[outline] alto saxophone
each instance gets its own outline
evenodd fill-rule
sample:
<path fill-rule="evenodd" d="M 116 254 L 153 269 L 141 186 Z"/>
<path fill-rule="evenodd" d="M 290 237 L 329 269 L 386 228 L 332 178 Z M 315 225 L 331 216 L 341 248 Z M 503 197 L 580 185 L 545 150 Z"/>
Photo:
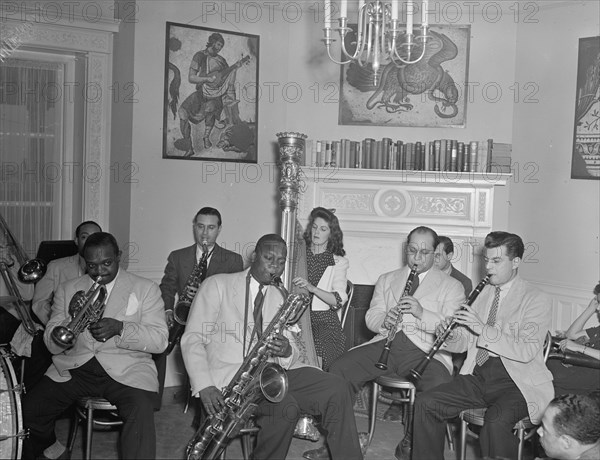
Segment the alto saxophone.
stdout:
<path fill-rule="evenodd" d="M 195 296 L 192 292 L 196 293 L 199 286 L 206 276 L 206 270 L 207 266 L 206 262 L 208 258 L 208 250 L 207 241 L 203 239 L 202 244 L 203 253 L 200 260 L 194 267 L 187 280 L 182 292 L 179 296 L 178 301 L 173 308 L 173 322 L 169 330 L 168 346 L 165 352 L 167 355 L 171 353 L 183 334 L 191 306 L 193 300 Z"/>
<path fill-rule="evenodd" d="M 95 279 L 93 284 L 87 292 L 81 290 L 76 292 L 73 296 L 69 304 L 69 311 L 71 318 L 68 322 L 55 327 L 51 332 L 51 337 L 56 344 L 65 350 L 73 346 L 78 336 L 85 328 L 101 319 L 106 305 L 105 301 L 107 292 Z"/>
<path fill-rule="evenodd" d="M 196 432 L 186 448 L 187 460 L 209 460 L 218 459 L 230 440 L 238 434 L 255 411 L 262 393 L 266 399 L 274 403 L 281 402 L 287 393 L 288 382 L 286 373 L 280 365 L 268 361 L 271 355 L 267 345 L 273 340 L 273 336 L 278 333 L 286 326 L 294 324 L 301 316 L 309 304 L 309 297 L 303 294 L 288 294 L 284 288 L 275 284 L 286 300 L 256 344 L 248 354 L 227 387 L 222 390 L 224 404 L 219 412 L 207 420 Z M 278 281 L 277 277 L 272 280 Z"/>

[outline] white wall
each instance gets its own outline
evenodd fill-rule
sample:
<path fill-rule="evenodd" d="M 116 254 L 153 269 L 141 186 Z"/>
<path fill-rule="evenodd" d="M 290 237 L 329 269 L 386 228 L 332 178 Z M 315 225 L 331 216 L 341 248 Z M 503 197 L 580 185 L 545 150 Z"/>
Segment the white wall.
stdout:
<path fill-rule="evenodd" d="M 569 8 L 539 9 L 534 17 L 539 19 L 538 24 L 523 24 L 524 10 L 515 21 L 514 11 L 506 7 L 500 20 L 495 22 L 477 12 L 471 21 L 465 7 L 459 24 L 471 24 L 470 80 L 481 88 L 490 83 L 502 89 L 502 96 L 494 102 L 476 90 L 467 111 L 467 128 L 398 128 L 338 126 L 338 104 L 324 102 L 326 84 L 339 83 L 339 67 L 329 61 L 323 48 L 321 24 L 312 15 L 313 2 L 305 3 L 301 20 L 282 14 L 284 10 L 266 5 L 274 2 L 250 2 L 262 8 L 259 22 L 244 14 L 242 2 L 215 2 L 220 11 L 230 7 L 228 15 L 203 15 L 203 5 L 213 2 L 138 0 L 134 53 L 134 79 L 138 89 L 133 112 L 132 159 L 137 168 L 131 192 L 131 242 L 135 246 L 128 269 L 159 282 L 169 251 L 192 243 L 191 218 L 200 207 L 210 205 L 222 210 L 224 223 L 220 241 L 227 247 L 241 252 L 246 258 L 259 235 L 279 231 L 278 174 L 273 165 L 277 131 L 300 131 L 315 139 L 390 137 L 412 141 L 444 138 L 477 139 L 493 138 L 497 142 L 513 143 L 513 157 L 521 166 L 528 162 L 539 163 L 538 184 L 523 183 L 523 165 L 504 197 L 510 202 L 509 230 L 521 234 L 526 241 L 537 244 L 539 264 L 525 264 L 522 274 L 552 288 L 560 286 L 579 293 L 572 306 L 575 312 L 598 279 L 598 212 L 599 181 L 570 181 L 570 166 L 578 37 L 598 35 L 598 2 L 569 2 Z M 260 35 L 259 153 L 257 165 L 162 159 L 162 141 L 165 35 L 167 21 Z M 521 103 L 527 81 L 540 84 L 539 104 Z M 302 98 L 291 104 L 282 91 L 287 82 L 302 88 Z M 177 371 L 170 370 L 166 385 L 178 383 Z M 294 2 L 280 2 L 283 8 Z M 315 88 L 320 92 L 315 102 Z"/>
<path fill-rule="evenodd" d="M 521 269 L 523 276 L 534 281 L 542 288 L 558 297 L 559 303 L 570 311 L 555 313 L 555 322 L 563 327 L 587 304 L 600 277 L 599 235 L 600 231 L 600 181 L 570 179 L 576 88 L 578 42 L 580 38 L 600 35 L 600 3 L 596 1 L 579 1 L 556 7 L 541 8 L 537 16 L 539 22 L 518 24 L 515 81 L 523 85 L 529 81 L 537 87 L 536 102 L 528 103 L 522 99 L 514 105 L 513 136 L 513 161 L 519 164 L 519 177 L 514 179 L 510 194 L 510 214 L 511 230 L 519 234 L 529 243 L 530 255 Z"/>

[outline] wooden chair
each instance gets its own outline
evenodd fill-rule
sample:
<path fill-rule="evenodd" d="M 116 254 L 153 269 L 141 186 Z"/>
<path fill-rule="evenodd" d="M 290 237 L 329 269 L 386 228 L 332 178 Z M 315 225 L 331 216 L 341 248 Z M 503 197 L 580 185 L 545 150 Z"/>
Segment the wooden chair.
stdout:
<path fill-rule="evenodd" d="M 468 425 L 483 426 L 485 414 L 488 408 L 475 408 L 462 411 L 459 415 L 460 423 L 460 440 L 461 446 L 459 460 L 466 460 L 466 449 L 467 435 L 477 438 L 477 435 L 468 429 Z M 525 417 L 517 422 L 512 429 L 516 434 L 519 440 L 517 460 L 523 460 L 523 450 L 524 442 L 534 436 L 537 430 L 537 426 L 532 423 L 529 417 Z M 548 359 L 552 343 L 552 338 L 549 331 L 546 336 L 544 348 L 544 362 Z"/>
<path fill-rule="evenodd" d="M 73 449 L 78 429 L 79 423 L 86 420 L 86 429 L 84 445 L 85 445 L 85 453 L 84 460 L 90 460 L 92 457 L 92 441 L 93 431 L 95 427 L 110 427 L 123 425 L 123 421 L 118 415 L 117 408 L 105 399 L 93 397 L 85 397 L 77 401 L 68 440 L 68 450 L 70 454 Z"/>

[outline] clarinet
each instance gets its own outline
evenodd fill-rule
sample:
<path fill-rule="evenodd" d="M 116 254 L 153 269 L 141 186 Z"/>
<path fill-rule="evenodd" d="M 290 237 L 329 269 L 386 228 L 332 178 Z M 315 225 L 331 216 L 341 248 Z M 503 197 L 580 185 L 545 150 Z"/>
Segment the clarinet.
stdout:
<path fill-rule="evenodd" d="M 398 326 L 402 321 L 403 314 L 400 310 L 392 328 L 390 328 L 382 352 L 378 361 L 374 366 L 381 370 L 387 370 L 388 368 L 387 362 L 392 343 L 396 335 Z M 410 293 L 417 269 L 416 263 L 412 268 L 406 282 L 402 296 L 403 297 L 407 296 Z"/>
<path fill-rule="evenodd" d="M 436 339 L 433 344 L 431 349 L 427 355 L 415 368 L 410 370 L 410 373 L 415 382 L 421 379 L 424 372 L 433 357 L 441 347 L 456 325 L 456 320 L 453 318 L 440 335 Z M 465 303 L 468 306 L 472 305 L 483 289 L 489 282 L 491 275 L 487 274 L 470 294 Z"/>

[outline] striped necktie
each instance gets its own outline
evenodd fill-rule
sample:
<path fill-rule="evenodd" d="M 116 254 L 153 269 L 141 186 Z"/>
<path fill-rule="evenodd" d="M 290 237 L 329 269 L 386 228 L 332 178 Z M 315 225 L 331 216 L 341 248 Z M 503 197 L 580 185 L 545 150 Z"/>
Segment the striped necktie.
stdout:
<path fill-rule="evenodd" d="M 500 287 L 496 285 L 495 290 L 493 302 L 490 310 L 486 324 L 492 326 L 495 324 L 499 304 L 500 296 Z M 478 366 L 482 366 L 489 358 L 489 354 L 488 350 L 483 348 L 479 348 L 476 357 L 476 362 Z"/>

